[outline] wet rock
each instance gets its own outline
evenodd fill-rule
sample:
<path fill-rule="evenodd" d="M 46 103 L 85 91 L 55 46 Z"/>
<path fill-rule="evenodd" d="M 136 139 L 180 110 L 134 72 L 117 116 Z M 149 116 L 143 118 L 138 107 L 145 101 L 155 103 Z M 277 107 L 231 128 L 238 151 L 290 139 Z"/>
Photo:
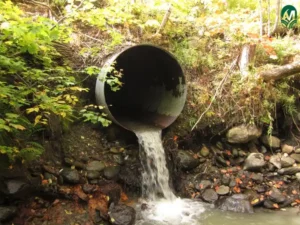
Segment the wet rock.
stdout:
<path fill-rule="evenodd" d="M 260 170 L 265 166 L 264 155 L 260 153 L 251 153 L 247 158 L 245 161 L 244 170 L 253 171 L 258 171 Z"/>
<path fill-rule="evenodd" d="M 252 140 L 256 139 L 260 137 L 262 133 L 262 130 L 254 125 L 241 125 L 231 128 L 226 134 L 228 142 L 233 143 L 246 143 Z"/>
<path fill-rule="evenodd" d="M 211 203 L 215 202 L 218 198 L 218 194 L 212 189 L 207 189 L 202 193 L 202 197 L 204 201 Z"/>
<path fill-rule="evenodd" d="M 274 136 L 264 135 L 261 139 L 264 145 L 270 148 L 272 148 L 276 149 L 280 148 L 280 143 L 281 143 L 280 139 Z"/>
<path fill-rule="evenodd" d="M 236 186 L 236 182 L 235 179 L 231 179 L 229 185 L 229 187 L 235 187 Z"/>
<path fill-rule="evenodd" d="M 199 160 L 194 158 L 192 154 L 191 154 L 186 151 L 180 150 L 177 155 L 178 164 L 181 169 L 185 171 L 187 171 L 191 170 L 195 168 L 200 164 Z"/>
<path fill-rule="evenodd" d="M 298 163 L 300 163 L 300 154 L 292 154 L 291 157 L 292 158 Z"/>
<path fill-rule="evenodd" d="M 220 165 L 225 167 L 228 166 L 226 161 L 223 157 L 219 156 L 216 156 L 216 160 Z"/>
<path fill-rule="evenodd" d="M 232 154 L 234 158 L 238 157 L 239 155 L 238 149 L 234 148 L 232 151 Z"/>
<path fill-rule="evenodd" d="M 283 168 L 279 170 L 278 171 L 279 174 L 284 175 L 293 175 L 300 172 L 300 167 L 296 166 L 298 167 L 293 167 Z"/>
<path fill-rule="evenodd" d="M 89 162 L 86 168 L 86 170 L 91 171 L 97 171 L 101 172 L 103 169 L 104 171 L 105 165 L 103 162 L 99 161 L 92 161 L 90 162 Z"/>
<path fill-rule="evenodd" d="M 261 173 L 252 173 L 251 176 L 252 180 L 253 180 L 258 183 L 262 182 L 263 180 L 263 174 Z"/>
<path fill-rule="evenodd" d="M 295 164 L 295 159 L 294 159 L 291 157 L 287 156 L 283 156 L 282 158 L 281 156 L 281 164 L 282 168 L 284 168 L 293 166 L 294 162 Z"/>
<path fill-rule="evenodd" d="M 294 175 L 296 175 L 296 179 L 300 182 L 300 172 L 299 172 Z"/>
<path fill-rule="evenodd" d="M 272 163 L 276 168 L 281 169 L 282 165 L 281 167 L 281 155 L 279 154 L 275 155 L 272 155 L 270 158 L 270 163 Z"/>
<path fill-rule="evenodd" d="M 229 176 L 225 175 L 224 176 L 223 174 L 222 179 L 221 181 L 223 185 L 229 185 L 230 181 L 231 180 Z"/>
<path fill-rule="evenodd" d="M 100 177 L 100 172 L 96 171 L 87 171 L 87 178 L 90 179 L 96 179 Z"/>
<path fill-rule="evenodd" d="M 15 216 L 17 212 L 17 208 L 15 207 L 9 206 L 11 207 L 0 206 L 0 222 L 3 222 L 8 220 Z"/>
<path fill-rule="evenodd" d="M 264 207 L 268 209 L 277 209 L 276 204 L 276 203 L 268 199 L 264 201 Z"/>
<path fill-rule="evenodd" d="M 286 199 L 286 197 L 276 188 L 272 188 L 272 189 L 269 193 L 269 198 L 272 202 L 279 203 L 283 203 Z"/>
<path fill-rule="evenodd" d="M 123 166 L 120 171 L 119 176 L 120 181 L 127 186 L 134 188 L 140 188 L 142 184 L 141 183 L 141 176 L 137 166 L 133 166 L 131 167 L 127 166 Z"/>
<path fill-rule="evenodd" d="M 210 152 L 208 148 L 205 146 L 203 146 L 200 151 L 200 153 L 203 157 L 207 157 L 208 156 Z"/>
<path fill-rule="evenodd" d="M 60 174 L 62 177 L 64 181 L 65 182 L 69 183 L 76 184 L 80 182 L 80 176 L 77 170 L 73 169 L 65 168 L 65 170 L 64 168 Z"/>
<path fill-rule="evenodd" d="M 253 209 L 252 205 L 251 205 L 247 195 L 239 194 L 235 194 L 229 197 L 222 198 L 217 201 L 216 200 L 215 207 L 217 208 L 226 211 L 230 211 L 242 213 L 253 213 Z"/>
<path fill-rule="evenodd" d="M 124 163 L 124 157 L 120 154 L 115 154 L 111 157 L 113 157 L 113 161 L 118 164 L 121 165 L 125 164 Z"/>
<path fill-rule="evenodd" d="M 97 188 L 93 185 L 89 184 L 84 184 L 82 187 L 83 192 L 87 194 L 89 194 L 95 191 L 96 189 Z"/>
<path fill-rule="evenodd" d="M 201 191 L 211 187 L 212 183 L 211 181 L 207 180 L 204 180 L 200 181 L 200 182 L 196 184 L 195 188 L 197 189 L 195 190 Z"/>
<path fill-rule="evenodd" d="M 267 188 L 263 185 L 259 185 L 255 187 L 255 189 L 258 193 L 262 193 L 266 192 Z"/>
<path fill-rule="evenodd" d="M 136 213 L 134 209 L 132 207 L 125 205 L 120 204 L 112 207 L 111 206 L 109 210 L 110 222 L 114 225 L 132 225 L 135 223 Z"/>
<path fill-rule="evenodd" d="M 295 147 L 287 144 L 282 144 L 281 147 L 282 152 L 285 153 L 289 154 L 293 152 L 294 148 Z"/>
<path fill-rule="evenodd" d="M 216 190 L 217 194 L 221 195 L 225 195 L 229 193 L 230 189 L 228 186 L 221 185 L 221 186 Z"/>
<path fill-rule="evenodd" d="M 113 179 L 117 177 L 120 171 L 120 166 L 108 166 L 110 167 L 106 167 L 104 170 L 104 177 L 107 179 Z"/>
<path fill-rule="evenodd" d="M 29 185 L 25 182 L 21 180 L 17 180 L 11 179 L 13 180 L 9 180 L 5 182 L 7 187 L 7 190 L 8 194 L 14 195 L 20 192 L 22 189 L 27 188 L 25 187 Z"/>

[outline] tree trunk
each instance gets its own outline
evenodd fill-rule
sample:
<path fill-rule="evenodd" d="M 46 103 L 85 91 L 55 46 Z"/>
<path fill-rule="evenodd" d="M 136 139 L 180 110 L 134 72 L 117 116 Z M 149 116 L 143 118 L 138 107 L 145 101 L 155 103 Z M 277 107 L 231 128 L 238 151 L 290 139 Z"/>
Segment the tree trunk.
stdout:
<path fill-rule="evenodd" d="M 283 78 L 300 73 L 300 61 L 297 61 L 295 62 L 269 70 L 265 71 L 259 73 L 259 76 L 263 78 L 265 81 L 282 79 Z"/>
<path fill-rule="evenodd" d="M 253 62 L 255 54 L 256 45 L 254 44 L 245 44 L 242 48 L 241 52 L 238 59 L 238 64 L 241 74 L 242 78 L 244 78 L 248 76 L 249 72 L 249 64 Z"/>

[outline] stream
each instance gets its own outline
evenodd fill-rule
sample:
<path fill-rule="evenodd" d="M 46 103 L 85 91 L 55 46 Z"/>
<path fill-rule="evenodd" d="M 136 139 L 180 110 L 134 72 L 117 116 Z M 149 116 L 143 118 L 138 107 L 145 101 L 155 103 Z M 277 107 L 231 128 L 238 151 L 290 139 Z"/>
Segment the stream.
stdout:
<path fill-rule="evenodd" d="M 143 186 L 142 189 L 142 198 L 136 206 L 137 216 L 136 224 L 139 225 L 224 225 L 282 225 L 286 224 L 291 225 L 300 225 L 300 216 L 297 209 L 289 209 L 285 211 L 274 211 L 258 210 L 253 214 L 249 214 L 226 212 L 214 209 L 212 205 L 197 201 L 188 199 L 182 199 L 175 196 L 169 185 L 169 172 L 166 163 L 165 154 L 161 138 L 161 129 L 156 127 L 144 126 L 135 126 L 134 132 L 138 138 L 140 146 L 140 156 L 143 168 L 142 179 Z"/>

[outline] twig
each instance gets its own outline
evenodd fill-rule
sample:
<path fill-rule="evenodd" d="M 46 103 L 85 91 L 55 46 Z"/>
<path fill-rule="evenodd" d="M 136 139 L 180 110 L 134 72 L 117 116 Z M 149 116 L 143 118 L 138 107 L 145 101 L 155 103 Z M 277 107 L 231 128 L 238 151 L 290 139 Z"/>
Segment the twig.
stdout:
<path fill-rule="evenodd" d="M 172 6 L 173 5 L 169 4 L 169 8 L 168 8 L 167 12 L 166 12 L 162 22 L 159 28 L 156 33 L 156 35 L 161 33 L 165 27 L 168 20 L 170 16 L 172 10 Z"/>
<path fill-rule="evenodd" d="M 276 14 L 276 18 L 275 23 L 273 29 L 273 30 L 270 34 L 270 36 L 273 36 L 275 33 L 277 29 L 279 23 L 280 17 L 280 8 L 281 8 L 280 6 L 281 0 L 277 0 L 276 6 L 277 4 Z"/>
<path fill-rule="evenodd" d="M 44 3 L 38 1 L 32 0 L 28 0 L 27 2 L 42 6 L 48 8 L 49 11 L 56 16 L 57 16 L 53 11 L 50 6 Z"/>
<path fill-rule="evenodd" d="M 206 109 L 200 116 L 192 128 L 191 131 L 195 130 L 194 129 L 198 124 L 201 120 L 202 118 L 207 112 L 211 107 L 218 94 L 220 93 L 223 88 L 223 86 L 227 79 L 231 73 L 233 69 L 236 66 L 238 58 L 237 56 L 236 58 L 231 65 L 230 69 L 229 70 L 222 80 L 221 81 L 218 86 L 214 95 L 211 100 L 209 105 Z"/>

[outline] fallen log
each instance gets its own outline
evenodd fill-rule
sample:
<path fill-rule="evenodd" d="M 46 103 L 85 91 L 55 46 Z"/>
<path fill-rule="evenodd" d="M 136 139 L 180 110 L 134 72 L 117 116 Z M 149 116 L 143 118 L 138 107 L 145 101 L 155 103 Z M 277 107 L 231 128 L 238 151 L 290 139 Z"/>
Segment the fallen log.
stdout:
<path fill-rule="evenodd" d="M 290 64 L 284 65 L 285 66 L 276 67 L 273 69 L 268 70 L 260 72 L 258 75 L 266 81 L 273 80 L 277 80 L 293 75 L 297 75 L 295 74 L 300 73 L 300 61 L 297 61 Z"/>

